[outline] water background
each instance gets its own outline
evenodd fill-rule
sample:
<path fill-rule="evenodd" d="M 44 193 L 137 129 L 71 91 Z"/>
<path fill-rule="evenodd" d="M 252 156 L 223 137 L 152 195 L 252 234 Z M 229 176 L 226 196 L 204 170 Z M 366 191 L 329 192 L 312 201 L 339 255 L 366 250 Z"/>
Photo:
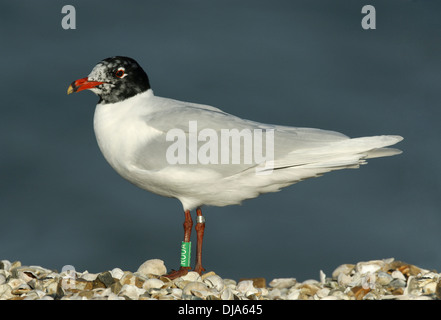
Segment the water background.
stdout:
<path fill-rule="evenodd" d="M 143 191 L 124 180 L 108 165 L 97 147 L 92 122 L 97 97 L 87 91 L 67 97 L 66 90 L 71 81 L 86 76 L 99 60 L 114 55 L 125 55 L 135 58 L 147 72 L 156 95 L 212 105 L 241 117 L 261 122 L 336 130 L 353 137 L 383 134 L 400 134 L 406 139 L 398 145 L 405 153 L 395 157 L 370 160 L 368 165 L 356 170 L 337 171 L 246 202 L 240 206 L 204 209 L 206 223 L 203 266 L 222 276 L 236 279 L 247 277 L 318 279 L 320 269 L 329 275 L 339 264 L 393 257 L 425 268 L 441 270 L 440 232 L 441 222 L 441 90 L 441 1 L 368 1 L 377 11 L 377 30 L 362 30 L 361 25 L 363 1 L 314 0 L 236 1 L 72 1 L 64 3 L 45 0 L 35 1 L 3 1 L 0 8 L 0 259 L 19 260 L 26 265 L 38 265 L 59 270 L 65 265 L 72 265 L 79 271 L 101 272 L 116 267 L 134 271 L 147 259 L 162 258 L 169 269 L 178 267 L 184 215 L 180 202 Z M 63 4 L 72 4 L 76 9 L 76 30 L 64 30 L 61 26 Z"/>

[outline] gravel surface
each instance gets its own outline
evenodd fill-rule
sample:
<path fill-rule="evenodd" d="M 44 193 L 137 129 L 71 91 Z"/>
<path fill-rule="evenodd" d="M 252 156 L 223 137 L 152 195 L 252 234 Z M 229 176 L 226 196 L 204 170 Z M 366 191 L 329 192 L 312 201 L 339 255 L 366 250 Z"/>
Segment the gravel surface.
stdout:
<path fill-rule="evenodd" d="M 330 276 L 319 271 L 319 279 L 299 282 L 294 278 L 281 278 L 268 281 L 264 278 L 244 279 L 224 279 L 212 270 L 201 275 L 190 271 L 186 276 L 171 280 L 166 277 L 167 270 L 162 260 L 156 259 L 149 260 L 142 264 L 136 272 L 126 271 L 116 268 L 96 274 L 76 271 L 72 266 L 65 266 L 61 272 L 38 266 L 23 266 L 19 261 L 11 262 L 7 260 L 0 260 L 0 300 L 87 300 L 91 299 L 108 300 L 309 300 L 378 300 L 386 299 L 405 300 L 423 299 L 428 300 L 436 300 L 441 298 L 441 274 L 390 258 L 390 259 L 377 260 L 339 265 Z"/>

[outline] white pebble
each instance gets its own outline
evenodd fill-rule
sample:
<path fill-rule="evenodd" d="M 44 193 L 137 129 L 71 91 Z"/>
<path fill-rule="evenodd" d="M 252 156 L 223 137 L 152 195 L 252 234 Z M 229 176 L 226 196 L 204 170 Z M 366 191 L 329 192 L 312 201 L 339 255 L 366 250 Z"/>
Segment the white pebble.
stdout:
<path fill-rule="evenodd" d="M 123 272 L 120 268 L 115 268 L 110 271 L 110 272 L 113 278 L 118 279 L 118 280 L 121 279 L 124 274 L 124 270 Z"/>
<path fill-rule="evenodd" d="M 352 277 L 343 273 L 339 273 L 337 280 L 338 284 L 342 287 L 346 287 L 348 284 L 352 282 Z"/>
<path fill-rule="evenodd" d="M 161 289 L 164 284 L 164 282 L 159 279 L 153 278 L 146 280 L 143 285 L 143 289 L 147 290 L 147 291 L 151 289 Z"/>
<path fill-rule="evenodd" d="M 330 297 L 334 297 L 339 300 L 341 299 L 344 300 L 349 300 L 349 298 L 344 292 L 340 291 L 334 291 L 332 294 L 324 298 L 329 299 L 335 299 Z M 348 289 L 350 289 L 349 287 Z"/>
<path fill-rule="evenodd" d="M 237 285 L 236 290 L 242 293 L 247 296 L 258 292 L 258 291 L 253 285 L 253 281 L 251 280 L 242 280 L 244 281 L 240 281 Z"/>
<path fill-rule="evenodd" d="M 134 285 L 129 285 L 125 284 L 121 289 L 119 296 L 125 296 L 130 299 L 133 300 L 138 300 L 138 299 L 140 295 L 145 293 L 145 289 L 143 289 L 139 288 Z"/>
<path fill-rule="evenodd" d="M 204 283 L 196 281 L 194 282 L 190 282 L 183 288 L 182 293 L 184 297 L 186 296 L 190 296 L 195 295 L 199 297 L 209 296 L 207 295 L 211 292 L 209 292 L 209 289 Z"/>
<path fill-rule="evenodd" d="M 124 297 L 119 296 L 116 294 L 111 292 L 107 297 L 107 300 L 125 300 Z"/>
<path fill-rule="evenodd" d="M 226 287 L 222 292 L 220 298 L 223 300 L 234 300 L 234 296 L 233 292 L 230 287 Z"/>
<path fill-rule="evenodd" d="M 7 284 L 2 284 L 4 285 L 0 285 L 0 300 L 6 300 L 11 298 L 15 295 L 12 295 L 12 287 Z"/>
<path fill-rule="evenodd" d="M 318 297 L 318 298 L 322 299 L 327 296 L 329 295 L 330 289 L 328 288 L 321 288 L 323 289 L 319 289 L 316 293 L 316 294 Z"/>
<path fill-rule="evenodd" d="M 300 294 L 300 290 L 296 289 L 291 291 L 290 292 L 287 296 L 287 299 L 290 300 L 298 300 Z"/>
<path fill-rule="evenodd" d="M 361 262 L 357 263 L 356 268 L 356 269 L 360 274 L 373 273 L 374 273 L 382 268 L 385 264 L 385 262 L 381 260 L 371 260 L 373 261 L 365 262 Z"/>
<path fill-rule="evenodd" d="M 16 289 L 23 285 L 26 285 L 26 283 L 23 279 L 17 278 L 13 278 L 15 279 L 11 279 L 8 283 L 8 284 L 12 289 Z"/>
<path fill-rule="evenodd" d="M 159 259 L 151 259 L 146 261 L 138 268 L 137 272 L 141 274 L 142 275 L 146 276 L 149 274 L 157 275 L 159 276 L 163 275 L 167 273 L 167 270 L 165 266 L 163 261 Z"/>
<path fill-rule="evenodd" d="M 176 288 L 172 288 L 171 291 L 171 295 L 177 299 L 181 299 L 182 297 L 182 289 Z"/>
<path fill-rule="evenodd" d="M 393 278 L 403 280 L 405 281 L 406 279 L 404 275 L 398 270 L 396 270 L 392 272 L 391 275 Z"/>
<path fill-rule="evenodd" d="M 432 294 L 436 292 L 437 284 L 437 282 L 431 282 L 427 284 L 423 287 L 423 292 L 426 294 Z"/>
<path fill-rule="evenodd" d="M 2 265 L 4 270 L 7 271 L 9 271 L 11 268 L 11 262 L 8 260 L 0 260 L 0 264 Z"/>
<path fill-rule="evenodd" d="M 280 289 L 276 288 L 272 290 L 269 293 L 268 297 L 272 300 L 277 300 L 282 298 L 282 293 Z"/>
<path fill-rule="evenodd" d="M 196 281 L 200 281 L 201 279 L 201 275 L 200 277 L 199 273 L 192 271 L 190 271 L 185 275 L 180 278 L 185 281 L 192 281 L 190 282 Z"/>
<path fill-rule="evenodd" d="M 80 277 L 81 278 L 87 281 L 93 281 L 97 278 L 98 274 L 90 273 L 87 271 L 86 271 L 82 273 Z"/>
<path fill-rule="evenodd" d="M 333 271 L 332 276 L 333 279 L 337 279 L 340 274 L 342 273 L 346 275 L 349 275 L 353 270 L 355 266 L 352 264 L 342 264 Z"/>
<path fill-rule="evenodd" d="M 393 279 L 393 277 L 387 273 L 385 272 L 380 272 L 377 274 L 376 283 L 378 283 L 380 285 L 388 285 Z"/>
<path fill-rule="evenodd" d="M 323 284 L 325 283 L 326 279 L 326 275 L 321 269 L 320 272 L 320 283 Z"/>
<path fill-rule="evenodd" d="M 6 276 L 4 274 L 0 274 L 0 285 L 4 284 L 5 282 L 6 284 Z"/>
<path fill-rule="evenodd" d="M 235 289 L 235 288 L 237 284 L 238 283 L 234 280 L 232 279 L 228 279 L 228 278 L 223 280 L 226 287 L 230 287 L 231 289 Z"/>
<path fill-rule="evenodd" d="M 273 279 L 269 284 L 271 287 L 280 289 L 285 288 L 289 288 L 295 285 L 296 283 L 296 279 L 294 278 L 276 278 L 278 279 Z"/>
<path fill-rule="evenodd" d="M 212 275 L 205 278 L 203 282 L 207 284 L 210 288 L 213 288 L 219 292 L 221 292 L 224 288 L 225 287 L 224 282 L 220 276 L 216 275 Z"/>

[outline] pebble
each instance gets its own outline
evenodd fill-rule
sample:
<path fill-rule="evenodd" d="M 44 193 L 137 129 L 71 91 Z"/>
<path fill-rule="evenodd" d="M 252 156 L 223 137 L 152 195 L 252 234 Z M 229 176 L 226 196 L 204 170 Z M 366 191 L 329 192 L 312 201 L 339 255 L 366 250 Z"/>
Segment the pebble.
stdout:
<path fill-rule="evenodd" d="M 352 281 L 352 277 L 349 275 L 343 273 L 339 273 L 337 278 L 337 282 L 339 286 L 344 287 L 348 286 Z"/>
<path fill-rule="evenodd" d="M 221 300 L 234 300 L 234 295 L 231 288 L 228 287 L 224 289 L 221 294 L 220 297 Z"/>
<path fill-rule="evenodd" d="M 382 272 L 378 272 L 376 279 L 376 283 L 377 283 L 380 285 L 386 286 L 387 285 L 393 280 L 393 278 L 390 274 L 380 271 Z"/>
<path fill-rule="evenodd" d="M 117 279 L 117 280 L 121 279 L 124 274 L 124 272 L 119 268 L 115 268 L 110 271 L 113 278 Z"/>
<path fill-rule="evenodd" d="M 223 281 L 221 277 L 215 274 L 205 277 L 203 281 L 208 287 L 213 288 L 219 292 L 221 292 L 225 287 L 224 281 Z"/>
<path fill-rule="evenodd" d="M 200 298 L 202 298 L 207 297 L 210 293 L 209 288 L 204 283 L 196 281 L 192 281 L 194 282 L 189 282 L 182 290 L 183 297 L 187 299 L 191 299 L 193 295 L 194 296 Z"/>
<path fill-rule="evenodd" d="M 356 264 L 355 269 L 361 274 L 374 273 L 383 268 L 385 264 L 385 262 L 381 260 L 374 260 L 372 261 L 364 262 L 360 262 Z"/>
<path fill-rule="evenodd" d="M 294 278 L 279 278 L 271 281 L 269 284 L 270 287 L 281 289 L 284 288 L 288 288 L 294 286 L 296 283 L 296 279 Z"/>
<path fill-rule="evenodd" d="M 378 300 L 441 300 L 441 274 L 391 258 L 380 260 L 364 261 L 352 264 L 343 264 L 337 267 L 328 278 L 321 269 L 318 273 L 318 280 L 312 279 L 301 282 L 293 278 L 278 278 L 271 280 L 267 286 L 264 278 L 235 279 L 224 279 L 213 271 L 209 271 L 201 275 L 191 271 L 185 276 L 172 280 L 164 276 L 167 270 L 162 260 L 156 259 L 149 260 L 142 264 L 136 272 L 124 271 L 118 268 L 95 274 L 85 271 L 80 273 L 74 270 L 59 272 L 37 266 L 22 266 L 21 261 L 0 260 L 0 300 L 175 300 Z"/>
<path fill-rule="evenodd" d="M 243 280 L 238 283 L 236 289 L 239 293 L 241 293 L 246 296 L 248 296 L 254 294 L 258 292 L 258 289 L 254 287 L 253 282 L 252 280 Z"/>
<path fill-rule="evenodd" d="M 196 272 L 192 271 L 189 271 L 187 274 L 181 277 L 184 281 L 197 281 L 201 280 L 201 276 Z"/>
<path fill-rule="evenodd" d="M 146 280 L 143 285 L 143 288 L 147 290 L 147 291 L 151 289 L 159 289 L 163 287 L 164 286 L 164 282 L 159 279 L 153 278 Z"/>
<path fill-rule="evenodd" d="M 341 274 L 346 275 L 350 275 L 350 273 L 354 270 L 355 266 L 356 265 L 350 264 L 343 264 L 339 266 L 333 271 L 332 276 L 333 279 L 337 279 L 340 275 Z"/>
<path fill-rule="evenodd" d="M 400 279 L 401 280 L 406 281 L 406 280 L 405 276 L 401 273 L 402 272 L 398 270 L 394 270 L 391 274 L 392 278 L 396 279 Z"/>
<path fill-rule="evenodd" d="M 86 271 L 82 274 L 81 274 L 80 278 L 81 278 L 87 281 L 94 281 L 97 277 L 98 275 L 97 274 L 93 274 Z"/>
<path fill-rule="evenodd" d="M 4 284 L 5 282 L 6 284 L 6 279 L 7 279 L 5 274 L 1 274 L 0 272 L 0 285 Z"/>
<path fill-rule="evenodd" d="M 145 261 L 140 267 L 139 267 L 137 271 L 139 274 L 147 276 L 147 275 L 151 274 L 160 276 L 166 274 L 167 270 L 163 261 L 159 259 L 153 259 Z"/>
<path fill-rule="evenodd" d="M 145 293 L 147 291 L 144 289 L 138 288 L 137 286 L 133 285 L 126 284 L 122 286 L 121 290 L 118 295 L 119 296 L 121 296 L 130 300 L 138 300 L 139 296 Z M 100 294 L 104 296 L 104 292 L 103 292 Z M 107 294 L 111 292 L 106 293 Z"/>

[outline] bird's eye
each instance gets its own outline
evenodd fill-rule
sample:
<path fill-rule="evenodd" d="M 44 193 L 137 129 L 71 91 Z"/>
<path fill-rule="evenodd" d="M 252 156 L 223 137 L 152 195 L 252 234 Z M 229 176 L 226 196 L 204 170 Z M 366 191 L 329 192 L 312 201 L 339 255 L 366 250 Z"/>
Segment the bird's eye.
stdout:
<path fill-rule="evenodd" d="M 125 74 L 124 69 L 121 68 L 119 69 L 115 72 L 115 76 L 119 78 L 122 78 L 124 75 Z"/>

